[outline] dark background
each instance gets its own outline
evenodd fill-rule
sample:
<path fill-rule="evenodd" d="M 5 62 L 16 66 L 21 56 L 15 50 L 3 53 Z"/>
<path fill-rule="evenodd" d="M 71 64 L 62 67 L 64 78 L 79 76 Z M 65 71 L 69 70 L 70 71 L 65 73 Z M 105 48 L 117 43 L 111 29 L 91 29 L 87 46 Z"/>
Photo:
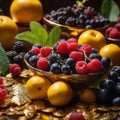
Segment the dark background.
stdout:
<path fill-rule="evenodd" d="M 74 4 L 76 1 L 77 0 L 40 0 L 43 6 L 44 10 L 44 12 L 47 12 L 53 9 L 58 9 L 60 7 Z M 2 8 L 5 14 L 9 16 L 9 9 L 10 5 L 13 0 L 0 0 L 0 8 Z M 100 10 L 101 5 L 102 1 L 103 0 L 90 0 L 85 4 L 88 5 L 93 6 L 96 10 Z M 120 0 L 115 0 L 115 1 L 120 7 Z"/>

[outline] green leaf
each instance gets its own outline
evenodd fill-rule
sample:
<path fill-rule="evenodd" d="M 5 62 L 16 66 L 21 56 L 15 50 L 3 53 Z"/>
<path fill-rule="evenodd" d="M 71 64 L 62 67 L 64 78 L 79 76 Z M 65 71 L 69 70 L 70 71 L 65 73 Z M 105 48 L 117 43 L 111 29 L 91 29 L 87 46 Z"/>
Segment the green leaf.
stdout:
<path fill-rule="evenodd" d="M 32 33 L 36 36 L 37 36 L 38 40 L 39 38 L 39 43 L 45 44 L 48 37 L 48 33 L 44 27 L 39 23 L 34 21 L 31 21 L 30 24 L 30 29 Z"/>
<path fill-rule="evenodd" d="M 6 71 L 7 72 L 9 64 L 9 60 L 7 56 L 5 51 L 2 46 L 0 42 L 0 75 L 5 75 Z"/>
<path fill-rule="evenodd" d="M 25 31 L 27 32 L 23 32 L 16 35 L 15 38 L 18 40 L 23 40 L 33 44 L 35 43 L 39 43 L 39 40 L 37 36 L 31 32 L 29 31 Z"/>
<path fill-rule="evenodd" d="M 30 24 L 30 31 L 26 31 L 18 34 L 14 37 L 18 40 L 23 40 L 30 43 L 35 44 L 37 43 L 43 45 L 41 46 L 45 46 L 47 45 L 52 47 L 55 43 L 57 43 L 60 38 L 61 32 L 61 30 L 59 26 L 54 27 L 50 32 L 50 33 L 49 35 L 47 31 L 39 22 L 31 21 Z"/>
<path fill-rule="evenodd" d="M 117 3 L 112 0 L 103 0 L 101 7 L 101 12 L 104 17 L 108 18 L 111 22 L 115 22 L 117 19 L 120 13 L 120 11 L 119 6 L 116 4 Z"/>
<path fill-rule="evenodd" d="M 46 41 L 46 45 L 53 47 L 53 45 L 59 41 L 61 34 L 61 30 L 59 26 L 57 26 L 53 28 L 49 34 L 49 36 L 47 40 Z"/>

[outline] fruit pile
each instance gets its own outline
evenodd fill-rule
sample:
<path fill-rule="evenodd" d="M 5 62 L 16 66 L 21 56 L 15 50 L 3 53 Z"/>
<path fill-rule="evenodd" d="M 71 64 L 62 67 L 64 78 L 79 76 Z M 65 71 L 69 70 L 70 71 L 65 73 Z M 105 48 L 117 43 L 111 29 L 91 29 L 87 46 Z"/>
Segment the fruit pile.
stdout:
<path fill-rule="evenodd" d="M 62 7 L 56 10 L 53 10 L 49 13 L 45 15 L 45 18 L 53 22 L 68 26 L 76 27 L 81 28 L 100 28 L 110 23 L 109 19 L 105 18 L 98 12 L 92 7 L 91 6 L 87 6 L 81 7 L 76 4 L 71 5 L 73 6 Z"/>
<path fill-rule="evenodd" d="M 115 26 L 111 26 L 106 29 L 105 33 L 106 37 L 114 39 L 120 39 L 120 18 L 118 18 L 117 22 L 113 25 Z"/>
<path fill-rule="evenodd" d="M 76 39 L 74 38 L 70 38 L 66 40 L 61 40 L 56 44 L 55 44 L 53 48 L 46 46 L 43 47 L 34 45 L 33 46 L 31 50 L 25 54 L 25 58 L 31 66 L 32 66 L 44 71 L 49 71 L 56 74 L 77 74 L 75 73 L 79 74 L 96 73 L 101 71 L 109 67 L 111 62 L 109 58 L 107 57 L 103 57 L 103 59 L 96 49 L 91 47 L 89 44 L 79 45 Z"/>
<path fill-rule="evenodd" d="M 120 66 L 114 66 L 112 70 L 110 71 L 109 71 L 108 75 L 108 79 L 101 81 L 99 85 L 100 89 L 93 89 L 94 93 L 95 91 L 96 97 L 97 102 L 96 100 L 96 102 L 103 105 L 109 105 L 120 106 Z"/>

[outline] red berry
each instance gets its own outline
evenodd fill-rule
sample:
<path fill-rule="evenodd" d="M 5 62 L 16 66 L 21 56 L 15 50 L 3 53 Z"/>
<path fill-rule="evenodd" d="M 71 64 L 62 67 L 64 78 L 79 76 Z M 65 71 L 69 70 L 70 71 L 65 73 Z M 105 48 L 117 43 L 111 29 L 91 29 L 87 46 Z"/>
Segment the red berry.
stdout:
<path fill-rule="evenodd" d="M 0 87 L 0 89 L 4 89 L 5 88 L 3 84 L 1 84 Z"/>
<path fill-rule="evenodd" d="M 102 65 L 101 61 L 96 58 L 94 59 L 92 59 L 87 65 L 90 73 L 95 73 L 100 71 L 102 67 Z"/>
<path fill-rule="evenodd" d="M 47 59 L 48 58 L 42 57 L 41 56 L 37 62 L 37 68 L 38 68 L 44 71 L 48 70 L 49 66 L 49 63 Z"/>
<path fill-rule="evenodd" d="M 40 48 L 36 47 L 31 47 L 33 48 L 29 51 L 35 52 L 33 53 L 38 54 L 40 53 Z"/>
<path fill-rule="evenodd" d="M 88 67 L 86 62 L 84 61 L 78 61 L 75 66 L 76 72 L 79 74 L 84 74 L 88 73 Z"/>
<path fill-rule="evenodd" d="M 84 55 L 83 52 L 79 51 L 72 51 L 69 56 L 69 57 L 74 59 L 76 61 L 80 61 L 84 59 Z"/>
<path fill-rule="evenodd" d="M 91 45 L 87 44 L 85 44 L 81 46 L 80 49 L 81 50 L 85 51 L 85 52 L 87 55 L 88 57 L 89 55 L 92 51 L 92 49 Z"/>
<path fill-rule="evenodd" d="M 44 46 L 46 47 L 42 47 L 40 50 L 41 55 L 42 57 L 46 57 L 52 52 L 52 48 L 48 46 Z"/>
<path fill-rule="evenodd" d="M 110 32 L 109 37 L 115 39 L 120 39 L 120 32 L 116 29 L 118 28 L 113 28 Z"/>
<path fill-rule="evenodd" d="M 20 75 L 21 71 L 22 71 L 20 66 L 17 64 L 12 64 L 11 66 L 10 64 L 9 71 L 12 75 L 12 76 L 16 76 Z"/>
<path fill-rule="evenodd" d="M 69 54 L 69 50 L 68 45 L 66 41 L 60 41 L 58 44 L 56 49 L 58 53 L 63 54 L 64 55 Z"/>
<path fill-rule="evenodd" d="M 6 89 L 0 89 L 0 101 L 4 101 L 7 95 L 7 93 Z"/>
<path fill-rule="evenodd" d="M 69 52 L 70 51 L 74 51 L 78 50 L 79 46 L 78 43 L 74 42 L 72 43 L 68 43 Z"/>
<path fill-rule="evenodd" d="M 114 28 L 112 27 L 108 27 L 105 31 L 105 35 L 108 36 L 109 36 L 110 31 Z"/>
<path fill-rule="evenodd" d="M 74 43 L 72 42 L 78 43 L 77 39 L 73 38 L 69 38 L 67 41 L 67 43 Z"/>
<path fill-rule="evenodd" d="M 70 116 L 69 120 L 85 120 L 85 119 L 82 113 L 78 112 L 74 111 L 76 112 L 72 112 Z"/>
<path fill-rule="evenodd" d="M 4 78 L 0 77 L 0 84 L 3 84 L 3 79 Z"/>
<path fill-rule="evenodd" d="M 116 23 L 114 27 L 117 28 L 117 29 L 120 33 L 120 23 Z"/>

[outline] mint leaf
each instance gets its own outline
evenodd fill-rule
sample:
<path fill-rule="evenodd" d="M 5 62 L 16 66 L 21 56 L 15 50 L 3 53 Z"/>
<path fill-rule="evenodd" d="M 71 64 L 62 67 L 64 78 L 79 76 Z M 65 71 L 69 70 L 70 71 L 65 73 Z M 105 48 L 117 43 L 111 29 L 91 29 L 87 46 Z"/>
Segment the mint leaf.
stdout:
<path fill-rule="evenodd" d="M 15 38 L 18 40 L 23 40 L 30 43 L 34 44 L 35 43 L 39 43 L 39 40 L 37 36 L 34 36 L 36 35 L 29 31 L 25 31 L 27 32 L 23 32 L 16 35 Z"/>
<path fill-rule="evenodd" d="M 50 47 L 54 47 L 52 46 L 59 41 L 61 34 L 61 30 L 59 26 L 57 26 L 53 28 L 49 34 L 49 36 L 47 40 L 46 41 L 46 45 L 49 45 Z"/>
<path fill-rule="evenodd" d="M 6 71 L 7 72 L 9 64 L 9 60 L 7 56 L 5 51 L 2 46 L 0 42 L 0 75 L 5 75 Z"/>
<path fill-rule="evenodd" d="M 22 40 L 33 44 L 37 44 L 36 43 L 41 45 L 43 46 L 47 46 L 45 45 L 50 46 L 52 47 L 55 43 L 57 43 L 60 38 L 61 32 L 61 30 L 59 26 L 57 26 L 53 28 L 52 29 L 50 32 L 50 33 L 49 35 L 47 31 L 39 22 L 31 21 L 30 24 L 30 31 L 26 31 L 18 34 L 14 37 L 18 40 Z"/>
<path fill-rule="evenodd" d="M 48 39 L 48 33 L 44 27 L 39 23 L 34 21 L 31 21 L 30 24 L 30 29 L 33 34 L 38 38 L 40 44 L 41 43 L 43 46 L 46 42 L 47 37 Z"/>
<path fill-rule="evenodd" d="M 103 16 L 107 18 L 112 22 L 115 22 L 117 19 L 120 13 L 120 11 L 119 6 L 116 4 L 117 3 L 112 0 L 103 0 L 101 7 L 101 11 Z"/>

